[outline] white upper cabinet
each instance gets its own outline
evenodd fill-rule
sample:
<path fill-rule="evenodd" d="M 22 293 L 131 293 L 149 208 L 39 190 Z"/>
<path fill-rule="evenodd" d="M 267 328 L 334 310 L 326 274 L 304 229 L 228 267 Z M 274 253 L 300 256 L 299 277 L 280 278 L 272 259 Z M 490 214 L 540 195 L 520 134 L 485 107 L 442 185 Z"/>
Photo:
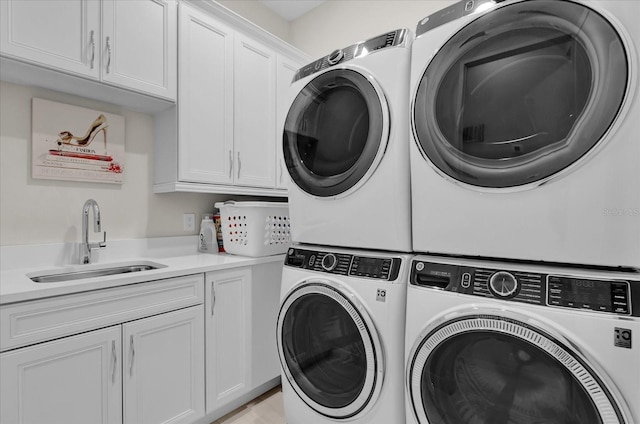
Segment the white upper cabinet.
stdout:
<path fill-rule="evenodd" d="M 274 52 L 258 42 L 240 34 L 236 34 L 235 50 L 234 117 L 234 143 L 236 159 L 236 184 L 248 186 L 275 188 L 275 153 L 275 110 L 276 56 Z"/>
<path fill-rule="evenodd" d="M 175 100 L 177 83 L 176 66 L 177 50 L 177 6 L 174 0 L 150 0 L 140 1 L 102 0 L 102 34 L 101 73 L 103 81 L 157 96 Z"/>
<path fill-rule="evenodd" d="M 233 184 L 232 170 L 234 158 L 233 153 L 233 50 L 234 46 L 233 29 L 219 21 L 214 20 L 202 11 L 182 4 L 180 8 L 179 66 L 178 125 L 178 140 L 168 140 L 167 145 L 178 144 L 178 180 L 186 182 L 221 184 Z M 157 135 L 176 137 L 171 132 Z M 166 119 L 175 120 L 175 115 Z"/>
<path fill-rule="evenodd" d="M 48 0 L 34 1 L 2 0 L 0 4 L 1 35 L 0 40 L 0 50 L 3 54 L 62 70 L 94 78 L 99 78 L 99 44 L 101 39 L 100 28 L 100 2 L 89 0 L 65 1 L 52 1 Z"/>
<path fill-rule="evenodd" d="M 65 74 L 79 76 L 164 99 L 175 101 L 177 85 L 177 5 L 175 0 L 141 0 L 135 1 L 99 0 L 1 0 L 0 5 L 0 53 L 4 57 L 26 63 L 60 71 Z M 50 88 L 57 89 L 71 84 L 65 81 Z M 5 68 L 3 72 L 16 73 L 13 68 Z M 39 74 L 39 80 L 48 79 Z M 36 86 L 44 84 L 33 81 Z M 91 92 L 83 94 L 91 96 Z"/>
<path fill-rule="evenodd" d="M 197 3 L 182 1 L 179 6 L 179 57 L 178 106 L 155 116 L 157 142 L 154 192 L 187 191 L 251 195 L 286 196 L 286 186 L 282 183 L 286 169 L 278 159 L 281 137 L 278 121 L 278 108 L 288 107 L 280 94 L 280 78 L 291 80 L 288 76 L 279 76 L 278 63 L 286 63 L 291 74 L 305 62 L 306 56 L 214 2 Z"/>

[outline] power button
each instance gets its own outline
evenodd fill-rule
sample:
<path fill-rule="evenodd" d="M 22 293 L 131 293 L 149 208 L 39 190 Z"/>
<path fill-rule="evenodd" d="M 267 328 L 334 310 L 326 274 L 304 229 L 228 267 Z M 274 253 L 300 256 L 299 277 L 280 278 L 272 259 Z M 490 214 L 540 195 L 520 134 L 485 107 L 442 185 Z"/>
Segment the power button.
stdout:
<path fill-rule="evenodd" d="M 466 273 L 462 274 L 461 284 L 463 288 L 469 288 L 471 284 L 471 274 L 469 273 Z"/>

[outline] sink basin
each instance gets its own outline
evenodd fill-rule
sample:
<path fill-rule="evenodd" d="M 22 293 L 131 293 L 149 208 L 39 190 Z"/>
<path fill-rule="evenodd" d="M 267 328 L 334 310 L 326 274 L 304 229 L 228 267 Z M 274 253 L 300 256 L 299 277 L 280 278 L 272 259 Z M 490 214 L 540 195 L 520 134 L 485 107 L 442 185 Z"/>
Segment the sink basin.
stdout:
<path fill-rule="evenodd" d="M 123 263 L 107 265 L 101 265 L 93 266 L 89 265 L 57 270 L 28 274 L 27 275 L 31 280 L 37 283 L 51 283 L 77 280 L 100 277 L 152 270 L 166 267 L 166 265 L 145 261 L 143 262 Z"/>

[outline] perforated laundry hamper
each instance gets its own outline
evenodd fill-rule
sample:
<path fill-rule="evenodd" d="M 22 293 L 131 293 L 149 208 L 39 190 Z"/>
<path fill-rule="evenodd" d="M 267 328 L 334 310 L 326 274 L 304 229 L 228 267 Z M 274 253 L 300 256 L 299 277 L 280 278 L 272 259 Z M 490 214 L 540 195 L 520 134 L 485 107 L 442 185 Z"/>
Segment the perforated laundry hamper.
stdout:
<path fill-rule="evenodd" d="M 291 244 L 290 225 L 288 210 L 288 203 L 280 202 L 239 202 L 229 201 L 215 203 L 215 207 L 220 210 L 221 224 L 224 248 L 227 253 L 253 257 L 267 256 L 285 253 Z"/>

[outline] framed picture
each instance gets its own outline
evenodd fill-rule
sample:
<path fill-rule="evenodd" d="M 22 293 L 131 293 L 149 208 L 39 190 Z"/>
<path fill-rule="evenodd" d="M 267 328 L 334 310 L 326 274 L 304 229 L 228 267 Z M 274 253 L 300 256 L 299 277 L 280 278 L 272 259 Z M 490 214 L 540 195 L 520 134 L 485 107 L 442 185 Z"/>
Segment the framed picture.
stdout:
<path fill-rule="evenodd" d="M 32 178 L 37 179 L 49 179 L 122 184 L 124 180 L 124 161 L 125 157 L 124 138 L 124 120 L 122 116 L 99 111 L 36 98 L 32 98 Z"/>

